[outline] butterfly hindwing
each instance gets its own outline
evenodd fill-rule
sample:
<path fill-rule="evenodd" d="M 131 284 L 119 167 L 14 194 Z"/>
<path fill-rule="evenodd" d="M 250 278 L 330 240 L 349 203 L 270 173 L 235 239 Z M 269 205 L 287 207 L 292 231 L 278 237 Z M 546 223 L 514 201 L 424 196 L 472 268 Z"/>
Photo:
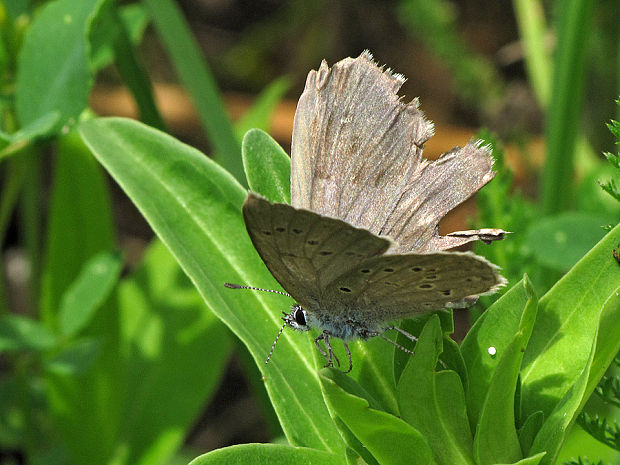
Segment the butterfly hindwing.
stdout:
<path fill-rule="evenodd" d="M 325 290 L 325 298 L 340 308 L 347 308 L 370 326 L 413 315 L 447 307 L 453 307 L 469 298 L 493 292 L 505 283 L 505 279 L 498 274 L 497 267 L 483 258 L 468 252 L 439 252 L 427 254 L 385 255 L 369 259 L 343 274 L 330 283 Z"/>
<path fill-rule="evenodd" d="M 307 210 L 293 208 L 286 204 L 272 203 L 254 193 L 250 193 L 243 207 L 243 214 L 247 230 L 256 249 L 270 271 L 282 286 L 300 304 L 310 309 L 318 308 L 319 302 L 324 301 L 323 291 L 330 282 L 372 257 L 383 254 L 391 244 L 388 239 L 375 236 L 368 231 L 356 228 L 340 220 L 326 217 Z"/>

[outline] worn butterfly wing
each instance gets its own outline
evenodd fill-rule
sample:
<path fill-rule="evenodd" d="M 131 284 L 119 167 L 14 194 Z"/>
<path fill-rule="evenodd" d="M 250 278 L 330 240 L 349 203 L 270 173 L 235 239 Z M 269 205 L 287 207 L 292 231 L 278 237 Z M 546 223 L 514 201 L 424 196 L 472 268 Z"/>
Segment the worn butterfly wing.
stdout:
<path fill-rule="evenodd" d="M 376 326 L 391 320 L 399 319 L 434 310 L 445 308 L 465 307 L 473 304 L 478 296 L 495 292 L 507 282 L 498 272 L 498 267 L 481 257 L 469 252 L 438 252 L 425 254 L 384 255 L 371 258 L 343 274 L 327 285 L 324 294 L 325 299 L 332 303 L 333 308 L 349 309 L 370 327 Z"/>
<path fill-rule="evenodd" d="M 390 237 L 397 243 L 389 253 L 422 252 L 448 249 L 482 237 L 475 231 L 465 231 L 455 235 L 439 236 L 438 223 L 445 214 L 468 198 L 493 178 L 492 158 L 488 150 L 477 143 L 468 143 L 464 148 L 456 148 L 431 163 L 422 157 L 423 145 L 433 135 L 433 125 L 418 108 L 417 98 L 406 105 L 396 93 L 405 81 L 403 76 L 376 66 L 369 52 L 364 52 L 357 59 L 347 58 L 337 63 L 330 69 L 324 60 L 318 71 L 310 71 L 295 116 L 292 142 L 291 181 L 291 202 L 294 207 L 309 209 L 321 214 L 340 219 L 378 235 Z M 488 229 L 485 236 L 488 241 L 503 238 L 503 231 Z"/>
<path fill-rule="evenodd" d="M 294 208 L 287 204 L 271 203 L 253 192 L 249 194 L 243 206 L 243 215 L 248 233 L 257 251 L 270 271 L 286 291 L 300 304 L 308 309 L 318 308 L 318 303 L 324 300 L 323 292 L 328 283 L 358 266 L 370 258 L 383 254 L 391 246 L 391 241 L 385 238 L 380 238 L 365 230 L 356 228 L 340 220 L 319 215 L 313 212 Z"/>

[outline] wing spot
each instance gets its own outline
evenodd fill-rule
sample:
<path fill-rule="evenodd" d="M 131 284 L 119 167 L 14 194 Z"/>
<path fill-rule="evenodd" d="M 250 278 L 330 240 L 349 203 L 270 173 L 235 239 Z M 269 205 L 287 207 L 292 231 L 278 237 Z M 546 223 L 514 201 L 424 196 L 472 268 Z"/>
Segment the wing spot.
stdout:
<path fill-rule="evenodd" d="M 386 268 L 382 271 L 387 272 L 392 272 L 395 270 L 392 268 Z"/>
<path fill-rule="evenodd" d="M 303 233 L 303 230 L 295 228 L 294 227 L 293 231 L 295 234 L 299 234 Z"/>
<path fill-rule="evenodd" d="M 360 270 L 361 273 L 365 273 L 366 274 L 371 272 L 371 270 L 369 269 L 364 269 Z"/>
<path fill-rule="evenodd" d="M 349 293 L 350 291 L 351 293 L 351 289 L 346 287 L 340 287 L 339 289 L 343 292 Z"/>
<path fill-rule="evenodd" d="M 323 256 L 327 256 L 333 254 L 333 252 L 331 251 L 320 251 L 319 254 Z"/>
<path fill-rule="evenodd" d="M 435 268 L 430 268 L 426 271 L 428 271 L 432 273 L 437 271 L 437 269 Z"/>
<path fill-rule="evenodd" d="M 434 286 L 431 284 L 422 284 L 418 287 L 421 289 L 432 289 Z"/>
<path fill-rule="evenodd" d="M 286 229 L 282 227 L 278 227 L 274 229 L 278 232 L 284 232 Z"/>
<path fill-rule="evenodd" d="M 428 308 L 434 307 L 433 306 L 433 304 L 431 303 L 425 303 L 424 302 L 423 307 Z"/>
<path fill-rule="evenodd" d="M 271 231 L 262 231 L 263 234 L 268 236 L 272 234 Z"/>
<path fill-rule="evenodd" d="M 448 289 L 449 290 L 444 290 L 442 291 L 443 295 L 448 296 L 450 296 L 452 292 L 452 291 Z"/>
<path fill-rule="evenodd" d="M 315 240 L 309 240 L 306 242 L 310 245 L 317 245 L 319 242 Z"/>
<path fill-rule="evenodd" d="M 430 280 L 435 280 L 437 279 L 437 275 L 427 275 L 426 277 L 425 275 L 425 279 Z"/>
<path fill-rule="evenodd" d="M 421 267 L 419 267 L 415 266 L 417 267 L 413 267 L 412 266 L 411 271 L 415 272 L 419 272 L 423 270 L 423 268 Z"/>

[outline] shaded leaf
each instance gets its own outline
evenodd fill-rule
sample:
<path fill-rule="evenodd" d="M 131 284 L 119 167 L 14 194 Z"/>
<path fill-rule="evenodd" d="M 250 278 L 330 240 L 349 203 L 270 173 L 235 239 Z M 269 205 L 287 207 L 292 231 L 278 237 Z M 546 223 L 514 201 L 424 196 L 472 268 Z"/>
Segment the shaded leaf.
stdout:
<path fill-rule="evenodd" d="M 27 350 L 44 350 L 49 349 L 55 346 L 57 342 L 56 337 L 37 321 L 22 316 L 9 314 L 0 316 L 0 353 Z"/>
<path fill-rule="evenodd" d="M 86 339 L 72 344 L 45 362 L 45 368 L 51 372 L 61 375 L 74 376 L 81 374 L 91 367 L 99 354 L 102 346 L 101 341 L 97 339 Z"/>
<path fill-rule="evenodd" d="M 102 252 L 93 257 L 85 264 L 77 278 L 62 296 L 58 318 L 59 333 L 67 337 L 71 337 L 75 335 L 88 324 L 93 315 L 108 296 L 119 278 L 122 267 L 122 259 L 118 253 Z"/>

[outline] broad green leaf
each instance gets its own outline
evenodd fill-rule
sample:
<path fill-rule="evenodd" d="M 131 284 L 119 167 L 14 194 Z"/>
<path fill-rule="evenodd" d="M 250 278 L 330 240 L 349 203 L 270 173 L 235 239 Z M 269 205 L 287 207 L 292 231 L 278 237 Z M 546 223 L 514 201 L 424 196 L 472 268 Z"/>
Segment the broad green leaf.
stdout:
<path fill-rule="evenodd" d="M 245 172 L 250 190 L 260 194 L 273 202 L 290 203 L 290 158 L 277 142 L 266 133 L 259 129 L 251 129 L 245 134 L 242 144 L 242 153 Z"/>
<path fill-rule="evenodd" d="M 87 325 L 97 310 L 111 292 L 119 277 L 122 267 L 122 260 L 119 253 L 101 252 L 90 259 L 85 265 L 76 279 L 62 297 L 58 318 L 58 323 L 60 334 L 66 337 L 74 336 Z"/>
<path fill-rule="evenodd" d="M 423 436 L 411 426 L 399 418 L 388 413 L 373 408 L 367 399 L 358 396 L 350 390 L 354 383 L 341 373 L 333 369 L 329 370 L 321 370 L 321 380 L 328 402 L 335 414 L 358 439 L 361 443 L 376 459 L 381 465 L 402 464 L 430 464 L 434 463 L 431 451 Z"/>
<path fill-rule="evenodd" d="M 539 263 L 553 269 L 564 272 L 568 270 L 596 244 L 606 234 L 601 226 L 608 224 L 612 221 L 612 217 L 583 212 L 569 212 L 541 218 L 530 227 L 527 233 L 526 246 L 530 248 Z"/>
<path fill-rule="evenodd" d="M 0 353 L 27 350 L 44 350 L 52 348 L 56 345 L 57 341 L 55 335 L 50 332 L 42 325 L 39 322 L 23 316 L 9 314 L 0 316 Z"/>
<path fill-rule="evenodd" d="M 242 140 L 247 131 L 256 128 L 268 132 L 270 128 L 270 121 L 275 108 L 287 92 L 291 85 L 290 79 L 286 77 L 280 77 L 269 84 L 256 98 L 252 106 L 235 124 L 236 131 L 239 139 Z"/>
<path fill-rule="evenodd" d="M 158 131 L 131 120 L 119 118 L 107 118 L 84 122 L 81 127 L 81 134 L 93 152 L 136 205 L 194 283 L 208 306 L 245 343 L 265 377 L 265 384 L 288 440 L 292 444 L 344 453 L 344 446 L 330 417 L 320 391 L 310 336 L 285 332 L 280 339 L 269 365 L 265 365 L 264 360 L 281 325 L 280 313 L 291 304 L 290 299 L 267 293 L 225 289 L 224 282 L 244 283 L 278 289 L 278 285 L 266 269 L 248 238 L 241 214 L 241 207 L 248 193 L 224 170 L 199 152 Z"/>
<path fill-rule="evenodd" d="M 520 323 L 528 298 L 524 280 L 516 284 L 481 315 L 467 334 L 461 346 L 461 352 L 466 363 L 469 379 L 469 383 L 466 393 L 469 419 L 472 430 L 476 429 L 493 375 L 500 361 L 500 357 L 489 354 L 489 348 L 493 347 L 497 354 L 503 354 L 519 330 Z"/>
<path fill-rule="evenodd" d="M 75 342 L 45 362 L 45 368 L 51 372 L 56 374 L 73 376 L 78 375 L 88 370 L 93 364 L 100 353 L 102 345 L 102 340 L 91 338 Z"/>
<path fill-rule="evenodd" d="M 18 60 L 15 103 L 17 115 L 21 125 L 26 126 L 35 121 L 41 116 L 52 111 L 57 111 L 60 115 L 59 125 L 76 120 L 80 113 L 87 107 L 89 95 L 93 82 L 89 66 L 87 36 L 91 21 L 105 0 L 57 0 L 44 6 L 27 31 Z"/>
<path fill-rule="evenodd" d="M 515 425 L 515 394 L 524 351 L 532 331 L 536 316 L 537 300 L 529 280 L 526 275 L 523 281 L 528 300 L 522 315 L 519 330 L 505 350 L 497 353 L 499 361 L 491 380 L 485 401 L 482 408 L 474 440 L 474 452 L 477 465 L 490 465 L 498 463 L 510 463 L 515 462 L 523 458 L 520 444 Z"/>
<path fill-rule="evenodd" d="M 243 465 L 271 465 L 275 464 L 282 465 L 342 465 L 344 458 L 327 452 L 314 449 L 275 444 L 242 444 L 229 447 L 221 448 L 201 456 L 191 461 L 189 465 L 226 465 L 230 464 Z"/>
<path fill-rule="evenodd" d="M 620 282 L 620 268 L 612 253 L 620 241 L 620 224 L 610 232 L 563 277 L 557 284 L 540 299 L 537 321 L 524 357 L 522 375 L 522 406 L 525 417 L 540 409 L 547 417 L 558 403 L 576 383 L 587 364 L 603 307 L 610 297 L 616 293 Z M 620 348 L 620 339 L 616 337 L 620 326 L 616 313 L 611 313 L 609 322 L 612 328 L 602 328 L 600 345 L 607 353 L 616 353 Z M 598 356 L 594 356 L 596 371 L 600 372 L 603 368 Z"/>
<path fill-rule="evenodd" d="M 594 338 L 589 357 L 583 370 L 560 401 L 556 405 L 556 406 L 544 423 L 534 440 L 530 453 L 546 452 L 545 457 L 541 460 L 540 464 L 554 464 L 563 442 L 568 431 L 574 422 L 584 399 L 591 366 L 594 357 L 596 345 L 596 332 Z"/>
<path fill-rule="evenodd" d="M 428 442 L 439 465 L 462 464 L 474 464 L 472 445 L 472 436 L 466 414 L 465 396 L 460 378 L 457 373 L 450 370 L 435 372 L 435 367 L 442 349 L 442 333 L 438 318 L 435 314 L 425 326 L 416 345 L 415 354 L 410 359 L 401 376 L 397 386 L 398 399 L 402 418 L 419 431 Z"/>
<path fill-rule="evenodd" d="M 230 332 L 207 308 L 195 288 L 161 241 L 155 241 L 147 250 L 142 264 L 131 277 L 123 280 L 119 286 L 118 301 L 121 332 L 120 352 L 125 354 L 124 363 L 128 374 L 123 388 L 125 392 L 122 421 L 117 426 L 118 439 L 125 445 L 126 465 L 147 465 L 164 462 L 179 448 L 220 384 L 232 347 Z"/>
<path fill-rule="evenodd" d="M 55 327 L 62 296 L 76 278 L 86 261 L 98 252 L 112 250 L 114 246 L 112 216 L 110 202 L 102 171 L 75 131 L 59 138 L 54 169 L 54 176 L 46 241 L 41 296 L 41 318 L 48 327 Z"/>

